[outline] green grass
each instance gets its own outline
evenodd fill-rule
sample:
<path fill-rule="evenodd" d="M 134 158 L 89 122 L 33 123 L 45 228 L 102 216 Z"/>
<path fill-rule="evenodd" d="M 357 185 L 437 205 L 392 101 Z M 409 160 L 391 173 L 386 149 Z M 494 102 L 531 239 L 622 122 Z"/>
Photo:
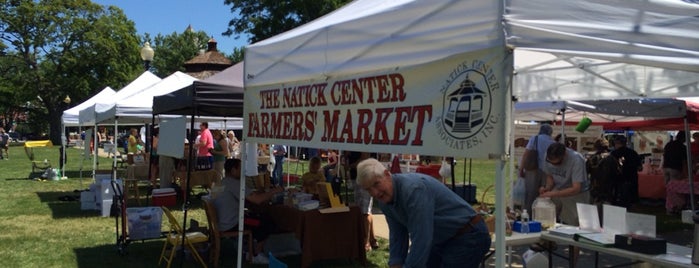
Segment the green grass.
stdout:
<path fill-rule="evenodd" d="M 51 181 L 30 180 L 31 164 L 22 147 L 10 147 L 11 159 L 0 161 L 0 227 L 3 232 L 0 236 L 0 267 L 156 267 L 163 239 L 131 242 L 126 248 L 126 255 L 122 256 L 117 252 L 115 232 L 115 219 L 110 217 L 100 217 L 97 211 L 82 211 L 78 201 L 59 201 L 60 196 L 80 196 L 74 190 L 86 189 L 90 183 L 92 160 L 80 161 L 82 150 L 71 148 L 67 149 L 68 161 L 66 168 L 67 180 Z M 486 160 L 473 160 L 471 174 L 473 182 L 478 185 L 477 197 L 480 201 L 484 189 L 495 182 L 494 162 Z M 369 267 L 385 267 L 388 257 L 386 240 L 380 239 L 381 249 L 368 252 Z M 650 212 L 658 216 L 658 232 L 686 226 L 678 223 L 679 219 L 665 216 L 661 208 L 659 213 Z M 222 252 L 221 267 L 231 267 L 234 263 L 234 241 L 224 241 Z M 37 160 L 49 159 L 56 167 L 58 160 L 58 147 L 33 149 Z M 315 262 L 313 267 L 357 267 L 361 265 L 344 260 Z M 187 217 L 198 220 L 202 225 L 206 225 L 206 218 L 198 202 L 194 201 Z M 464 181 L 464 167 L 469 166 L 460 161 L 456 167 L 457 182 Z M 300 257 L 282 258 L 292 267 L 299 267 Z M 111 162 L 107 159 L 100 159 L 99 169 L 109 169 Z M 486 193 L 486 202 L 493 202 L 494 189 Z M 291 162 L 288 171 L 302 173 L 302 168 L 294 169 Z M 191 262 L 185 262 L 185 267 L 197 267 Z M 176 211 L 178 219 L 182 218 L 182 212 Z M 245 267 L 267 267 L 246 264 Z M 163 231 L 168 229 L 163 224 Z M 174 264 L 179 266 L 179 260 Z"/>

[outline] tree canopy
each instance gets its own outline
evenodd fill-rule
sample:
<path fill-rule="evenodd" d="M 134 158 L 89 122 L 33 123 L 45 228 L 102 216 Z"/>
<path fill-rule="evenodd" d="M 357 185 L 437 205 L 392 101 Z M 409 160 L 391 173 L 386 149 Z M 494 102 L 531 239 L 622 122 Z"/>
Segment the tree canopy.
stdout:
<path fill-rule="evenodd" d="M 342 6 L 351 0 L 225 0 L 224 3 L 231 6 L 232 13 L 240 15 L 230 21 L 228 27 L 227 31 L 223 33 L 225 36 L 248 34 L 250 37 L 248 41 L 254 43 L 292 29 L 322 16 Z"/>
<path fill-rule="evenodd" d="M 142 71 L 139 55 L 139 42 L 133 21 L 128 20 L 120 9 L 114 7 L 104 8 L 87 0 L 44 0 L 40 1 L 4 1 L 0 6 L 0 60 L 3 71 L 1 73 L 0 94 L 11 96 L 10 101 L 1 103 L 3 111 L 14 110 L 24 110 L 30 113 L 35 125 L 49 124 L 49 133 L 53 142 L 60 142 L 62 112 L 70 105 L 63 102 L 67 95 L 78 104 L 106 86 L 117 87 L 123 85 L 137 76 Z M 5 113 L 4 118 L 15 116 Z M 40 127 L 36 132 L 45 128 Z"/>

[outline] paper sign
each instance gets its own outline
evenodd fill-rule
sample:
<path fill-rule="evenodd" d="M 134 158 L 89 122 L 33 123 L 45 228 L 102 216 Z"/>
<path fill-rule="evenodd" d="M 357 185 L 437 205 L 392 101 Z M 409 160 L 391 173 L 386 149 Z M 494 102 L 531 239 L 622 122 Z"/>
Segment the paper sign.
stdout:
<path fill-rule="evenodd" d="M 632 234 L 640 235 L 650 237 L 656 237 L 656 218 L 654 215 L 650 215 L 634 213 L 626 213 L 626 229 L 627 233 Z"/>
<path fill-rule="evenodd" d="M 614 206 L 605 204 L 603 207 L 603 233 L 609 238 L 613 239 L 616 234 L 626 234 L 626 208 L 622 207 Z"/>
<path fill-rule="evenodd" d="M 600 222 L 597 207 L 596 205 L 577 203 L 577 209 L 579 220 L 579 225 L 580 229 L 592 231 L 596 232 L 600 232 L 601 230 Z"/>

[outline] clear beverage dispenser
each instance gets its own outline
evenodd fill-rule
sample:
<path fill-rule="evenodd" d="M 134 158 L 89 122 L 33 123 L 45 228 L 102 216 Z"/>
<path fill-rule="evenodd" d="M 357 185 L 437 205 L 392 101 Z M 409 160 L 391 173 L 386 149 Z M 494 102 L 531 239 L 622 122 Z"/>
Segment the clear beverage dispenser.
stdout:
<path fill-rule="evenodd" d="M 546 230 L 554 226 L 556 222 L 556 209 L 554 204 L 549 197 L 538 197 L 534 202 L 532 206 L 533 220 L 540 222 L 542 227 L 542 230 Z"/>

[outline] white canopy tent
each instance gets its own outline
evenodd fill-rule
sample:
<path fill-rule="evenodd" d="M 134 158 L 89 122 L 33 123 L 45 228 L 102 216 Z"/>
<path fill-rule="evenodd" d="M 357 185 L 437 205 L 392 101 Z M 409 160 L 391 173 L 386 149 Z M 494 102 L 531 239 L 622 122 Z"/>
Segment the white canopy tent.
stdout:
<path fill-rule="evenodd" d="M 61 133 L 62 147 L 63 151 L 62 152 L 63 162 L 61 166 L 64 166 L 66 159 L 66 155 L 65 148 L 68 144 L 65 131 L 66 131 L 66 127 L 76 126 L 80 126 L 79 119 L 79 111 L 95 104 L 97 102 L 105 101 L 112 97 L 116 92 L 108 86 L 101 91 L 89 99 L 69 109 L 64 111 L 62 117 L 62 135 Z M 65 169 L 61 169 L 62 177 L 65 177 Z M 81 167 L 82 170 L 82 164 Z"/>
<path fill-rule="evenodd" d="M 563 115 L 565 121 L 578 122 L 585 117 L 591 119 L 593 123 L 612 122 L 628 122 L 666 118 L 684 118 L 687 114 L 687 106 L 685 101 L 676 99 L 649 99 L 618 99 L 596 100 L 562 101 L 516 102 L 514 112 L 514 119 L 524 121 L 562 121 Z"/>
<path fill-rule="evenodd" d="M 111 88 L 107 86 L 104 89 L 87 100 L 69 109 L 64 111 L 62 117 L 62 122 L 64 127 L 73 126 L 80 126 L 79 117 L 79 113 L 81 110 L 93 105 L 97 102 L 102 102 L 107 100 L 111 98 L 116 92 Z"/>
<path fill-rule="evenodd" d="M 699 96 L 699 40 L 699 4 L 691 1 L 669 0 L 634 1 L 616 0 L 608 1 L 592 0 L 570 1 L 542 0 L 508 0 L 506 4 L 505 25 L 509 44 L 515 46 L 515 77 L 513 94 L 522 101 L 603 99 L 616 98 L 666 98 Z"/>
<path fill-rule="evenodd" d="M 443 155 L 448 156 L 499 159 L 495 177 L 496 190 L 497 234 L 504 238 L 504 178 L 502 170 L 507 152 L 510 112 L 508 82 L 504 74 L 511 71 L 511 56 L 506 49 L 500 21 L 503 5 L 497 1 L 427 1 L 405 0 L 388 1 L 358 0 L 310 23 L 247 47 L 245 63 L 245 100 L 244 125 L 246 142 L 275 143 L 300 146 L 312 144 L 316 147 L 336 148 L 344 150 Z M 504 265 L 504 240 L 499 238 L 496 242 L 496 260 L 500 268 Z M 294 128 L 285 122 L 293 122 Z"/>
<path fill-rule="evenodd" d="M 97 140 L 97 112 L 110 107 L 116 102 L 127 98 L 140 92 L 161 80 L 161 79 L 148 71 L 146 71 L 136 79 L 118 91 L 107 100 L 95 102 L 94 104 L 87 107 L 79 111 L 79 123 L 83 126 L 94 126 L 93 139 L 95 141 L 94 152 L 95 157 L 93 159 L 93 179 L 97 168 L 97 153 L 98 147 L 96 142 Z M 113 171 L 115 174 L 116 170 Z"/>
<path fill-rule="evenodd" d="M 129 84 L 118 91 L 110 98 L 104 101 L 97 102 L 79 111 L 79 121 L 80 125 L 87 126 L 95 125 L 98 123 L 97 118 L 97 112 L 112 107 L 114 103 L 127 98 L 138 93 L 151 86 L 161 81 L 161 79 L 148 71 L 146 71 Z"/>
<path fill-rule="evenodd" d="M 177 71 L 169 76 L 134 94 L 110 104 L 96 111 L 96 122 L 102 124 L 110 122 L 131 123 L 150 123 L 152 117 L 153 97 L 169 93 L 191 84 L 198 79 L 184 73 Z"/>

